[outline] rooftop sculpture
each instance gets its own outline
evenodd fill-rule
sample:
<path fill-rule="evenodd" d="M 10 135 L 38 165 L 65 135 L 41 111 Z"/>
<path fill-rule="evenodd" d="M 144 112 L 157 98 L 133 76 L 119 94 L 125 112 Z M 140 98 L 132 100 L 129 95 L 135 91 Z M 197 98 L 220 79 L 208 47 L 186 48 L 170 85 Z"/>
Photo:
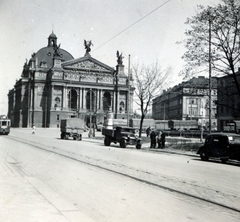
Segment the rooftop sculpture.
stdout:
<path fill-rule="evenodd" d="M 117 61 L 118 65 L 122 65 L 123 64 L 123 60 L 124 56 L 123 58 L 122 53 L 120 54 L 118 50 L 117 53 Z"/>
<path fill-rule="evenodd" d="M 93 46 L 93 45 L 91 41 L 92 40 L 88 41 L 84 40 L 84 44 L 86 51 L 85 56 L 90 56 L 89 52 L 91 51 L 91 46 Z"/>

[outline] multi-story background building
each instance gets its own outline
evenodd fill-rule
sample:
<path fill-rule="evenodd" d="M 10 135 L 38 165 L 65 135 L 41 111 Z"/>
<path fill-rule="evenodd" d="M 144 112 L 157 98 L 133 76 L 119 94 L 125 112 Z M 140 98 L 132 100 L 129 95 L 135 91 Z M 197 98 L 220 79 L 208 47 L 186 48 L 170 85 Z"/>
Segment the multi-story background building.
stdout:
<path fill-rule="evenodd" d="M 12 122 L 12 126 L 19 127 L 30 127 L 34 125 L 38 127 L 59 127 L 61 118 L 74 117 L 78 117 L 84 119 L 87 126 L 91 122 L 95 123 L 104 121 L 104 118 L 109 110 L 113 112 L 115 118 L 126 118 L 133 116 L 133 94 L 134 90 L 132 78 L 125 74 L 121 55 L 118 56 L 116 68 L 111 67 L 92 57 L 90 53 L 91 42 L 85 41 L 86 54 L 80 58 L 74 59 L 72 55 L 57 44 L 57 36 L 53 33 L 49 36 L 47 46 L 40 49 L 37 53 L 33 53 L 31 59 L 24 64 L 22 74 L 20 79 L 16 81 L 14 88 L 9 91 L 8 96 L 9 103 L 8 106 L 8 115 Z"/>
<path fill-rule="evenodd" d="M 209 118 L 209 79 L 202 76 L 190 79 L 189 81 L 183 82 L 167 90 L 164 90 L 162 94 L 154 99 L 153 98 L 152 113 L 153 119 L 158 120 L 196 120 L 200 123 L 198 124 L 207 127 L 209 126 L 209 119 L 211 119 L 211 123 L 212 129 L 217 128 L 216 111 L 216 105 L 214 102 L 217 98 L 217 82 L 216 78 L 212 78 L 211 103 L 211 118 Z"/>
<path fill-rule="evenodd" d="M 223 130 L 229 128 L 227 127 L 232 125 L 234 129 L 230 129 L 238 131 L 236 128 L 240 129 L 240 99 L 235 82 L 235 81 L 232 75 L 228 75 L 220 78 L 218 78 L 218 88 L 217 109 L 217 115 L 219 130 Z M 236 76 L 236 80 L 240 83 L 240 69 L 238 73 Z"/>

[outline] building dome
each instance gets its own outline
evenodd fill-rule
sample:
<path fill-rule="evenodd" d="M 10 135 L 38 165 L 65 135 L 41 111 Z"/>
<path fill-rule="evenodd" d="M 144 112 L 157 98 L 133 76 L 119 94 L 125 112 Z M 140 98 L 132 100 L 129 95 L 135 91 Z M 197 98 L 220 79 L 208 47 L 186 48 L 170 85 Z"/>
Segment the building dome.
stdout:
<path fill-rule="evenodd" d="M 57 38 L 56 35 L 52 32 L 49 36 L 49 38 Z"/>
<path fill-rule="evenodd" d="M 31 58 L 35 60 L 35 66 L 38 67 L 44 67 L 49 69 L 52 68 L 53 64 L 54 50 L 54 46 L 57 46 L 57 38 L 55 34 L 53 33 L 49 35 L 48 40 L 48 46 L 46 47 L 44 47 L 37 51 L 37 53 L 33 54 Z M 62 61 L 66 61 L 74 59 L 74 58 L 70 53 L 63 49 L 59 47 L 58 51 L 60 55 L 60 57 Z"/>

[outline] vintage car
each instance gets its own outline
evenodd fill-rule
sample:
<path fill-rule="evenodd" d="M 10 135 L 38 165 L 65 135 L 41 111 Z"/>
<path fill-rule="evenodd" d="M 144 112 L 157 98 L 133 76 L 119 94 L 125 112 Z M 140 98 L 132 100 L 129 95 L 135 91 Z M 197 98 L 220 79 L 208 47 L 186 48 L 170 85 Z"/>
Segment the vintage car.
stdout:
<path fill-rule="evenodd" d="M 200 159 L 206 161 L 210 159 L 208 158 L 220 158 L 220 160 L 224 163 L 230 159 L 240 161 L 240 134 L 230 133 L 211 133 L 206 136 L 205 142 L 203 146 L 197 151 L 197 154 L 200 154 Z"/>
<path fill-rule="evenodd" d="M 111 142 L 116 143 L 114 144 L 119 143 L 121 148 L 126 148 L 127 145 L 135 145 L 137 149 L 141 149 L 142 143 L 141 138 L 139 138 L 136 134 L 136 129 L 131 127 L 124 127 L 118 126 L 113 129 L 109 129 L 103 128 L 102 131 L 102 135 L 104 135 L 105 136 L 104 143 L 105 146 L 110 146 Z"/>

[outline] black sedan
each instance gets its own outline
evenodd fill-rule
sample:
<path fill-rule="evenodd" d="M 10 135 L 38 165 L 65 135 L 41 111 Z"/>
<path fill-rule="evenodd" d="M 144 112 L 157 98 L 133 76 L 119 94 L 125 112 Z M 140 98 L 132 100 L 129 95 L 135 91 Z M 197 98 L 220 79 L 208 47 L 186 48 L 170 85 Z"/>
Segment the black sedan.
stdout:
<path fill-rule="evenodd" d="M 230 159 L 235 160 L 239 160 L 240 162 L 240 134 L 228 133 L 212 133 L 208 135 L 207 134 L 204 145 L 197 151 L 197 154 L 200 154 L 200 158 L 205 161 L 210 160 L 208 159 L 212 157 L 216 158 L 220 158 L 223 163 L 225 163 Z"/>

